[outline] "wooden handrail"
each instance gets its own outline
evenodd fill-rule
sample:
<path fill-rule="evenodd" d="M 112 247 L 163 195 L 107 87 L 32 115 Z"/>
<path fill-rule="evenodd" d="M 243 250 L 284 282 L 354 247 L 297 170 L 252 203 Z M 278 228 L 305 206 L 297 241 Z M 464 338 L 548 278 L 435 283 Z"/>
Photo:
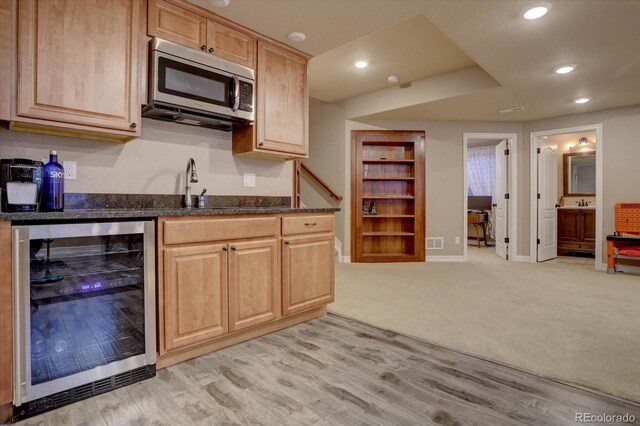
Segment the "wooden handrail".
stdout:
<path fill-rule="evenodd" d="M 312 177 L 324 188 L 328 191 L 329 195 L 339 201 L 343 200 L 343 196 L 338 194 L 322 179 L 307 166 L 305 164 L 298 160 L 301 169 L 305 171 Z"/>

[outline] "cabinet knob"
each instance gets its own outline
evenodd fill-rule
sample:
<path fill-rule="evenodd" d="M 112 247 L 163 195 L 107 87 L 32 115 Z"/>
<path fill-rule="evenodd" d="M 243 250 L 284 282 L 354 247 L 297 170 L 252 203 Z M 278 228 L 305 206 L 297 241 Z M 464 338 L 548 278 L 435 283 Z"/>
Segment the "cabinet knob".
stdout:
<path fill-rule="evenodd" d="M 202 45 L 201 48 L 202 51 L 206 51 L 207 47 L 206 45 Z"/>
<path fill-rule="evenodd" d="M 286 240 L 283 242 L 287 245 L 291 244 L 290 243 L 290 241 Z"/>
<path fill-rule="evenodd" d="M 235 245 L 231 245 L 231 249 L 235 251 L 236 249 L 237 251 L 237 247 Z"/>
<path fill-rule="evenodd" d="M 132 128 L 136 128 L 137 127 L 137 123 L 134 122 L 130 124 L 131 129 Z"/>
<path fill-rule="evenodd" d="M 213 49 L 212 47 L 208 49 L 209 54 L 210 53 L 213 53 L 214 51 L 214 47 Z"/>
<path fill-rule="evenodd" d="M 304 226 L 308 227 L 312 227 L 317 225 L 317 223 L 315 222 L 311 223 L 304 223 Z"/>
<path fill-rule="evenodd" d="M 228 249 L 226 245 L 224 246 L 223 247 L 223 251 L 228 251 Z"/>
<path fill-rule="evenodd" d="M 264 142 L 260 142 L 259 141 L 258 146 L 263 146 L 264 144 Z"/>

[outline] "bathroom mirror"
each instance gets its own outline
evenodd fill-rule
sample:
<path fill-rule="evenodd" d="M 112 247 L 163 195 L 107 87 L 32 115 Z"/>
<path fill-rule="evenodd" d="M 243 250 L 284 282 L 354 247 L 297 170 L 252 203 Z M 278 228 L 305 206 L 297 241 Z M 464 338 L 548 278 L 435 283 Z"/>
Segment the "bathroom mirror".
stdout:
<path fill-rule="evenodd" d="M 563 156 L 564 196 L 595 196 L 596 169 L 595 152 L 587 152 L 565 153 Z"/>

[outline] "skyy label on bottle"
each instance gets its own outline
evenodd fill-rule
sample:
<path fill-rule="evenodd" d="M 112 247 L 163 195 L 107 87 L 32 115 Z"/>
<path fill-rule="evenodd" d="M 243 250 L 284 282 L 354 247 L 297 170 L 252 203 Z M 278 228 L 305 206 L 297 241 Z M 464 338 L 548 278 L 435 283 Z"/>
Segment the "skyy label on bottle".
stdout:
<path fill-rule="evenodd" d="M 57 162 L 57 151 L 51 151 L 49 161 L 44 167 L 43 192 L 43 200 L 42 205 L 44 210 L 51 211 L 62 211 L 64 207 L 64 169 L 62 165 Z"/>

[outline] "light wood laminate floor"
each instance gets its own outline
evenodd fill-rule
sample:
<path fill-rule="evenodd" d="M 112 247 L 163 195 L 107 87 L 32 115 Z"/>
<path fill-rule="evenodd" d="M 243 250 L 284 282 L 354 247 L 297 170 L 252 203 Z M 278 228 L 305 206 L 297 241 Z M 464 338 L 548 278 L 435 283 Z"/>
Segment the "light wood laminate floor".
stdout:
<path fill-rule="evenodd" d="M 147 424 L 186 425 L 415 425 L 575 425 L 576 413 L 620 415 L 628 413 L 640 420 L 640 406 L 620 401 L 446 349 L 334 315 L 324 317 L 265 336 L 159 371 L 157 377 L 29 419 L 21 424 L 143 425 Z"/>

